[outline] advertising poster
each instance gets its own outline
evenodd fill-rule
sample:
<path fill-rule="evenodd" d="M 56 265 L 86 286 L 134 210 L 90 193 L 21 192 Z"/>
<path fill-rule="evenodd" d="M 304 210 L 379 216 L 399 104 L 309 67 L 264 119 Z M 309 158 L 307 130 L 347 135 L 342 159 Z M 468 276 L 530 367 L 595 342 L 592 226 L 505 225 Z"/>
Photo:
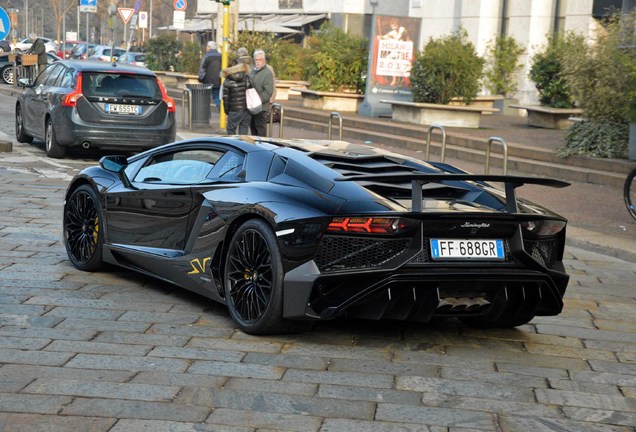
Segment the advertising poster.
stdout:
<path fill-rule="evenodd" d="M 391 114 L 391 108 L 389 104 L 382 104 L 380 100 L 412 100 L 412 93 L 410 89 L 410 72 L 419 43 L 420 23 L 420 18 L 413 18 L 389 16 L 375 16 L 373 35 L 370 45 L 368 72 L 365 95 L 365 100 L 361 105 L 359 110 L 360 114 L 370 116 L 382 116 Z"/>

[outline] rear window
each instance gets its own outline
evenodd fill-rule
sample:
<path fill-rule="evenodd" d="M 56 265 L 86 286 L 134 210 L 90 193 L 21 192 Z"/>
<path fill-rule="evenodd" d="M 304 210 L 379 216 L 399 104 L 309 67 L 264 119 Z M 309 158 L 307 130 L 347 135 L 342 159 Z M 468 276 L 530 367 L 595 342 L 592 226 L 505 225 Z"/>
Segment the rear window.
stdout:
<path fill-rule="evenodd" d="M 161 99 L 162 95 L 156 77 L 131 74 L 99 73 L 93 72 L 84 72 L 82 78 L 82 91 L 85 96 L 90 97 L 134 97 L 156 99 Z"/>

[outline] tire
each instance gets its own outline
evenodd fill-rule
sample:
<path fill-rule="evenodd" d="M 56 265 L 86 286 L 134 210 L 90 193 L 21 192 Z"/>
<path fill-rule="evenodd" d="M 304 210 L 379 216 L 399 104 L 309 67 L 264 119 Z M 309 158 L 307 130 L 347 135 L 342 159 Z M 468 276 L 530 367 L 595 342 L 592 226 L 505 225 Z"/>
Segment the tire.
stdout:
<path fill-rule="evenodd" d="M 275 235 L 270 227 L 262 220 L 252 219 L 240 226 L 230 241 L 225 264 L 224 279 L 228 309 L 233 320 L 242 331 L 251 334 L 264 334 L 287 333 L 299 330 L 298 326 L 282 319 L 283 306 L 283 270 L 280 252 Z"/>
<path fill-rule="evenodd" d="M 70 260 L 75 267 L 84 271 L 95 271 L 103 268 L 103 230 L 101 226 L 103 220 L 101 204 L 95 191 L 90 185 L 81 185 L 71 193 L 65 204 L 63 212 L 63 238 L 66 250 Z"/>
<path fill-rule="evenodd" d="M 24 120 L 22 115 L 21 106 L 17 104 L 16 108 L 15 121 L 15 128 L 16 138 L 18 142 L 25 143 L 30 143 L 33 141 L 33 137 L 27 134 L 24 130 Z"/>
<path fill-rule="evenodd" d="M 624 186 L 624 197 L 625 205 L 631 216 L 636 220 L 636 181 L 634 181 L 636 174 L 636 167 L 628 174 Z"/>
<path fill-rule="evenodd" d="M 0 76 L 5 83 L 8 84 L 12 85 L 14 81 L 13 65 L 7 65 L 5 66 L 4 66 L 0 72 Z"/>
<path fill-rule="evenodd" d="M 45 137 L 45 145 L 47 156 L 53 158 L 60 158 L 64 157 L 66 152 L 66 148 L 62 146 L 57 142 L 54 129 L 51 118 L 49 117 L 46 122 Z"/>

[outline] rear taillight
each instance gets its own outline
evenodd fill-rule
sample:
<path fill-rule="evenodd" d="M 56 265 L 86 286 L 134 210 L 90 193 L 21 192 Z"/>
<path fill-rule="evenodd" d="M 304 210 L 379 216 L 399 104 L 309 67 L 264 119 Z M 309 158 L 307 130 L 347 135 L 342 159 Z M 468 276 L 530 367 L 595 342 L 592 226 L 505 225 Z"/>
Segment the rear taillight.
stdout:
<path fill-rule="evenodd" d="M 332 219 L 327 228 L 327 232 L 339 232 L 377 234 L 395 234 L 403 231 L 413 226 L 415 221 L 398 218 L 376 217 L 340 217 Z"/>
<path fill-rule="evenodd" d="M 74 90 L 63 98 L 61 105 L 67 107 L 74 107 L 77 105 L 77 101 L 83 96 L 82 89 L 82 76 L 81 71 L 78 75 L 76 85 Z"/>
<path fill-rule="evenodd" d="M 172 113 L 176 112 L 176 107 L 175 103 L 173 99 L 167 95 L 167 92 L 163 84 L 159 78 L 157 78 L 157 81 L 162 93 L 162 100 L 167 104 L 168 108 L 168 112 Z"/>

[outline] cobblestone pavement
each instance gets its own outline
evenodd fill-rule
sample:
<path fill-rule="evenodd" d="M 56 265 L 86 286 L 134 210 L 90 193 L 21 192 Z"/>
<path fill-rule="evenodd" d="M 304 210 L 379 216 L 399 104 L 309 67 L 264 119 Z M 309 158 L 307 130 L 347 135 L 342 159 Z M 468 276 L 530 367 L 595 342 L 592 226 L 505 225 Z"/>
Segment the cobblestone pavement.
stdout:
<path fill-rule="evenodd" d="M 95 158 L 47 159 L 40 144 L 28 145 L 13 143 L 13 152 L 0 154 L 0 411 L 0 431 L 108 431 L 112 432 L 189 431 L 449 431 L 636 431 L 636 264 L 574 247 L 567 248 L 566 267 L 572 277 L 561 316 L 538 318 L 515 330 L 474 330 L 455 323 L 436 326 L 345 320 L 320 323 L 310 332 L 296 336 L 251 337 L 235 329 L 224 307 L 164 283 L 120 269 L 90 274 L 75 270 L 68 261 L 61 240 L 61 216 L 63 193 L 70 177 L 81 167 L 95 162 Z M 0 115 L 0 131 L 12 135 L 13 118 Z"/>

